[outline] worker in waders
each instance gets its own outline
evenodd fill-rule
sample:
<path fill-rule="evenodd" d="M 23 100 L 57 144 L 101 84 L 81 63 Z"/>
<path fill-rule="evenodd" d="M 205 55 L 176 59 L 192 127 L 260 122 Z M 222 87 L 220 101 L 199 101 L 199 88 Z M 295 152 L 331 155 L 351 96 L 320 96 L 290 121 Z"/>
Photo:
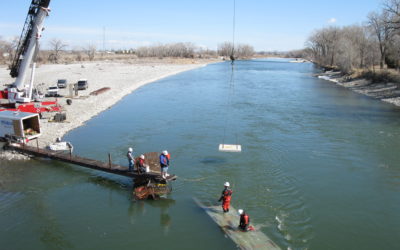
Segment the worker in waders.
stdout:
<path fill-rule="evenodd" d="M 131 148 L 129 148 L 127 154 L 128 161 L 129 165 L 128 166 L 128 170 L 130 173 L 133 169 L 134 164 L 133 149 Z"/>
<path fill-rule="evenodd" d="M 243 209 L 239 209 L 238 212 L 240 216 L 240 220 L 239 227 L 241 230 L 246 232 L 251 230 L 251 228 L 249 228 L 250 220 L 249 216 Z"/>
<path fill-rule="evenodd" d="M 230 203 L 232 194 L 232 190 L 228 187 L 230 187 L 230 183 L 229 182 L 225 182 L 224 185 L 224 189 L 220 198 L 218 201 L 222 201 L 222 208 L 224 213 L 229 212 Z"/>
<path fill-rule="evenodd" d="M 168 175 L 168 171 L 170 156 L 166 150 L 163 150 L 159 158 L 160 159 L 160 163 L 161 171 L 162 178 L 166 179 Z"/>

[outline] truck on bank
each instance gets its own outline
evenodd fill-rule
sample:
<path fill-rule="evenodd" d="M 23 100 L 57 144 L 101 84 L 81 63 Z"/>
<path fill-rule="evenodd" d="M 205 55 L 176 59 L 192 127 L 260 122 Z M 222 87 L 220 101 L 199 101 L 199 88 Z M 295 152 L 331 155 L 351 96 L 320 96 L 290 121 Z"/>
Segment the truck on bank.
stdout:
<path fill-rule="evenodd" d="M 26 142 L 33 139 L 38 138 L 41 134 L 39 114 L 35 113 L 30 113 L 15 111 L 2 111 L 0 114 L 0 138 L 3 140 L 22 142 Z"/>

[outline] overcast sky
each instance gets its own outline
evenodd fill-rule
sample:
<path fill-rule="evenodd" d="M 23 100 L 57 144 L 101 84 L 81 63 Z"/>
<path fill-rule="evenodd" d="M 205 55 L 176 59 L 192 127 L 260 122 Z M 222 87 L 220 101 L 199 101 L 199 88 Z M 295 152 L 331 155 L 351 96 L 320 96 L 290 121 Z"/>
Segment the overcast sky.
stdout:
<path fill-rule="evenodd" d="M 159 43 L 184 42 L 191 42 L 197 45 L 215 49 L 219 43 L 232 40 L 233 0 L 200 0 L 196 1 L 172 0 L 116 0 L 110 1 L 88 0 L 52 0 L 50 4 L 51 14 L 45 22 L 46 29 L 43 35 L 42 46 L 46 47 L 50 39 L 57 38 L 63 40 L 71 48 L 95 44 L 99 49 L 103 49 L 103 36 L 105 32 L 105 49 L 131 48 Z M 253 45 L 257 51 L 276 50 L 282 51 L 303 48 L 306 40 L 313 30 L 331 25 L 341 26 L 364 23 L 369 12 L 381 10 L 383 0 L 236 0 L 236 42 Z M 20 35 L 31 0 L 14 0 L 10 1 L 2 1 L 2 8 L 0 18 L 0 36 L 4 39 Z"/>

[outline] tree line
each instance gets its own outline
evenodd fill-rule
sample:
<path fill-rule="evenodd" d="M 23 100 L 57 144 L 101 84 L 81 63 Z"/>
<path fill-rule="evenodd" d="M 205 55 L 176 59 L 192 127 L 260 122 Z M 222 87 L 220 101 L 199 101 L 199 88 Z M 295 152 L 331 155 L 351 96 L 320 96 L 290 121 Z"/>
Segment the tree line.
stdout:
<path fill-rule="evenodd" d="M 186 58 L 214 58 L 219 56 L 225 58 L 230 56 L 233 51 L 234 57 L 243 59 L 252 57 L 255 54 L 254 49 L 251 45 L 245 44 L 240 44 L 235 47 L 230 42 L 226 42 L 219 44 L 217 50 L 211 50 L 207 48 L 197 46 L 192 43 L 180 43 L 159 44 L 148 46 L 142 46 L 135 49 L 106 51 L 98 51 L 95 45 L 91 44 L 78 48 L 68 49 L 69 45 L 60 39 L 54 38 L 49 41 L 46 50 L 40 50 L 37 61 L 41 63 L 60 63 L 76 61 L 83 61 L 87 60 L 91 61 L 95 59 L 101 59 L 101 55 L 108 54 L 108 58 L 112 54 L 128 54 L 124 57 L 137 57 L 141 58 L 148 57 L 163 58 L 167 57 Z M 11 42 L 0 38 L 0 64 L 10 64 L 14 58 L 16 47 L 18 43 L 18 38 L 14 38 Z"/>
<path fill-rule="evenodd" d="M 386 0 L 383 4 L 383 8 L 377 12 L 373 12 L 368 15 L 364 24 L 341 27 L 332 26 L 315 30 L 309 37 L 306 43 L 306 49 L 302 51 L 303 56 L 307 56 L 316 63 L 322 66 L 336 68 L 346 73 L 350 73 L 353 69 L 374 69 L 375 65 L 379 65 L 380 69 L 387 68 L 393 68 L 400 69 L 400 0 Z"/>

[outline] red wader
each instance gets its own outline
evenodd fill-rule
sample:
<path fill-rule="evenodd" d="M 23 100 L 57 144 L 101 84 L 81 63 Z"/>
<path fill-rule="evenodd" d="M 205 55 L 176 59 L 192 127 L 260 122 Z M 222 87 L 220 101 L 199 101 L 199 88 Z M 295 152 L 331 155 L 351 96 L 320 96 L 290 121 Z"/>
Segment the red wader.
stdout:
<path fill-rule="evenodd" d="M 231 196 L 230 194 L 229 196 L 225 196 L 223 200 L 222 207 L 224 211 L 228 211 L 230 206 Z"/>
<path fill-rule="evenodd" d="M 224 212 L 225 212 L 229 211 L 230 203 L 232 194 L 232 190 L 228 189 L 224 190 L 223 192 L 222 207 Z"/>
<path fill-rule="evenodd" d="M 241 215 L 240 219 L 240 223 L 239 227 L 244 231 L 248 231 L 249 229 L 249 216 L 245 213 Z"/>

